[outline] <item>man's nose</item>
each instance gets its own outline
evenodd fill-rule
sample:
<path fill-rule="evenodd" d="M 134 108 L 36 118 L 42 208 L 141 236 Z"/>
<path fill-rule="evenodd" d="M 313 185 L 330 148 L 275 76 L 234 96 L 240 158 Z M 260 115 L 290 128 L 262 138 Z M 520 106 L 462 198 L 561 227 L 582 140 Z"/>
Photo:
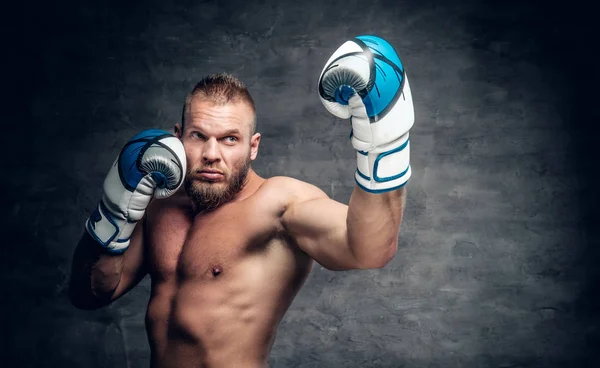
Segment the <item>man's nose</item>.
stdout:
<path fill-rule="evenodd" d="M 212 162 L 216 161 L 220 159 L 220 154 L 219 150 L 218 143 L 215 138 L 211 138 L 207 140 L 203 146 L 203 150 L 202 157 L 204 161 Z"/>

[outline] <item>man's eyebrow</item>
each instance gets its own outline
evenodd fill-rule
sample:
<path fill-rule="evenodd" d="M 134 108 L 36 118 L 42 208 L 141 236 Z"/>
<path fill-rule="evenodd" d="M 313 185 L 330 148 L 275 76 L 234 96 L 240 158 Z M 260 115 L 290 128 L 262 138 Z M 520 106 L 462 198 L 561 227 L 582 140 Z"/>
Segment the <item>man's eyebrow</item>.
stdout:
<path fill-rule="evenodd" d="M 224 131 L 225 132 L 219 133 L 219 136 L 224 137 L 235 135 L 239 136 L 242 135 L 242 134 L 239 129 L 235 128 Z M 194 127 L 190 127 L 190 130 L 196 131 L 203 135 L 203 136 L 207 136 L 207 135 L 201 128 L 193 126 Z"/>
<path fill-rule="evenodd" d="M 224 136 L 230 135 L 241 134 L 240 130 L 236 128 L 232 128 L 232 129 L 227 130 L 222 133 L 220 134 Z M 189 128 L 199 132 L 200 133 L 204 135 L 205 135 L 205 132 L 199 127 L 192 124 L 191 125 L 190 123 Z"/>
<path fill-rule="evenodd" d="M 230 135 L 235 135 L 235 134 L 239 135 L 240 133 L 239 129 L 235 128 L 233 129 L 231 129 L 224 132 L 223 135 L 227 136 Z"/>

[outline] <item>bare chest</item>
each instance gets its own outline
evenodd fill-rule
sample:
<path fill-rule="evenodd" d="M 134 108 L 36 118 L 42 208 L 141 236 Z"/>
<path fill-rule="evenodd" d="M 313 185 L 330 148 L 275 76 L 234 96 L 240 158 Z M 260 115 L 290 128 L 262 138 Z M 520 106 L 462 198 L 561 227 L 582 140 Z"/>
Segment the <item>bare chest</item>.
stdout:
<path fill-rule="evenodd" d="M 279 237 L 276 218 L 263 209 L 262 211 L 255 207 L 233 204 L 207 214 L 200 214 L 195 216 L 185 209 L 177 206 L 166 206 L 148 216 L 146 237 L 148 266 L 154 281 L 178 280 L 182 281 L 191 279 L 202 280 L 211 280 L 224 277 L 242 264 L 250 261 L 264 259 L 273 253 L 272 247 L 284 245 Z"/>

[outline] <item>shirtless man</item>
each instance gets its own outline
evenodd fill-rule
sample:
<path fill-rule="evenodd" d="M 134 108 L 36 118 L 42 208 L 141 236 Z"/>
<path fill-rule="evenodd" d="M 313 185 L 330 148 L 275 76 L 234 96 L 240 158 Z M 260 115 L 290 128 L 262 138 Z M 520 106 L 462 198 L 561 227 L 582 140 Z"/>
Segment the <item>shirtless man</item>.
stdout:
<path fill-rule="evenodd" d="M 80 309 L 99 309 L 124 295 L 149 273 L 151 280 L 151 293 L 146 315 L 146 327 L 151 350 L 151 367 L 264 367 L 280 321 L 311 270 L 314 261 L 331 270 L 382 268 L 395 255 L 405 199 L 405 184 L 410 176 L 408 134 L 414 118 L 410 89 L 400 61 L 389 50 L 383 63 L 393 62 L 387 77 L 396 73 L 399 86 L 386 107 L 370 93 L 369 80 L 374 69 L 367 63 L 382 62 L 366 45 L 369 35 L 345 43 L 332 55 L 320 77 L 320 96 L 325 106 L 339 117 L 352 117 L 353 132 L 352 143 L 357 150 L 358 167 L 355 186 L 348 206 L 330 199 L 318 187 L 287 177 L 261 178 L 249 165 L 257 156 L 261 135 L 257 133 L 254 103 L 244 85 L 234 77 L 226 74 L 211 75 L 200 81 L 186 99 L 182 121 L 174 126 L 174 136 L 161 130 L 148 130 L 137 135 L 123 149 L 105 180 L 102 200 L 87 222 L 85 232 L 74 252 L 69 295 L 73 304 Z"/>

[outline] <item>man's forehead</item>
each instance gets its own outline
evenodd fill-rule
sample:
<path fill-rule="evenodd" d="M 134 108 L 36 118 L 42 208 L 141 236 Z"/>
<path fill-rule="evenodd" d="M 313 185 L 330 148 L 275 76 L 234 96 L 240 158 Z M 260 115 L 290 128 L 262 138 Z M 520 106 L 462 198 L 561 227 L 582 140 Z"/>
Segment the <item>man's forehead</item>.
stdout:
<path fill-rule="evenodd" d="M 229 118 L 226 120 L 237 120 L 247 122 L 252 120 L 254 114 L 251 108 L 245 102 L 230 102 L 222 103 L 205 100 L 196 100 L 194 99 L 190 105 L 189 114 L 194 118 Z"/>
<path fill-rule="evenodd" d="M 244 102 L 235 102 L 219 103 L 202 98 L 197 100 L 193 99 L 188 112 L 185 124 L 191 127 L 219 129 L 226 130 L 241 129 L 245 131 L 252 123 L 254 118 L 253 110 Z"/>
<path fill-rule="evenodd" d="M 234 107 L 247 109 L 252 110 L 250 104 L 246 101 L 242 99 L 235 99 L 227 101 L 226 100 L 222 100 L 218 97 L 211 97 L 200 94 L 197 94 L 190 99 L 190 104 L 191 108 L 196 108 L 199 106 L 203 107 L 208 106 L 219 108 L 225 108 Z"/>

